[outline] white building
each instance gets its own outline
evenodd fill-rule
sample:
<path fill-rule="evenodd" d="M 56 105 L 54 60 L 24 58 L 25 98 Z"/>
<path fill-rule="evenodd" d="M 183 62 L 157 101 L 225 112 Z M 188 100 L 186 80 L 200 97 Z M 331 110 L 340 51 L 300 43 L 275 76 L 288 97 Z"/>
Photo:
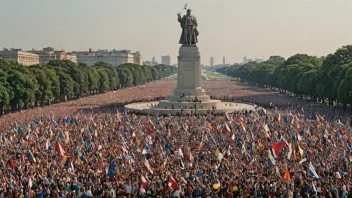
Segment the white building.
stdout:
<path fill-rule="evenodd" d="M 77 62 L 80 63 L 85 63 L 89 65 L 93 65 L 98 62 L 105 62 L 115 66 L 119 66 L 119 65 L 127 63 L 131 63 L 140 64 L 141 58 L 140 53 L 132 53 L 128 50 L 118 50 L 120 51 L 114 50 L 111 51 L 105 50 L 92 51 L 91 48 L 89 51 L 79 52 L 73 52 L 77 57 Z M 134 62 L 136 61 L 137 63 Z"/>
<path fill-rule="evenodd" d="M 23 51 L 20 49 L 7 49 L 5 47 L 3 51 L 0 51 L 0 58 L 10 61 L 18 62 L 20 64 L 27 66 L 38 64 L 39 64 L 39 56 L 35 54 L 28 52 Z"/>
<path fill-rule="evenodd" d="M 39 56 L 39 64 L 43 65 L 47 64 L 52 60 L 69 60 L 75 63 L 77 63 L 77 59 L 76 55 L 68 53 L 63 50 L 57 51 L 55 51 L 55 49 L 51 47 L 45 47 L 47 48 L 43 48 L 43 50 L 36 50 L 34 49 L 28 52 L 30 52 L 36 54 Z"/>
<path fill-rule="evenodd" d="M 154 61 L 145 61 L 144 60 L 143 65 L 151 66 L 155 66 L 159 64 L 158 62 Z"/>
<path fill-rule="evenodd" d="M 167 56 L 162 56 L 161 58 L 162 60 L 162 64 L 165 65 L 171 65 L 171 58 L 168 54 Z"/>

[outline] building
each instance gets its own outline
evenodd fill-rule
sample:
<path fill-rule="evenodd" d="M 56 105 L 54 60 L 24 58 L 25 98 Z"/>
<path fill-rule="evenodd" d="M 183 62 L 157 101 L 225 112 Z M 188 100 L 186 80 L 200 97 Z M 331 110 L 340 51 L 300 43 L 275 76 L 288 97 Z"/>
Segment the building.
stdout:
<path fill-rule="evenodd" d="M 247 63 L 252 62 L 254 60 L 250 59 L 247 59 Z"/>
<path fill-rule="evenodd" d="M 259 63 L 263 62 L 263 59 L 255 59 L 255 62 Z"/>
<path fill-rule="evenodd" d="M 247 63 L 247 56 L 245 55 L 243 59 L 243 62 L 244 64 Z"/>
<path fill-rule="evenodd" d="M 210 57 L 210 66 L 214 66 L 214 57 Z"/>
<path fill-rule="evenodd" d="M 20 64 L 27 66 L 32 65 L 39 64 L 39 56 L 35 54 L 28 52 L 23 51 L 20 49 L 7 49 L 5 47 L 3 51 L 0 51 L 0 58 L 10 61 L 18 62 Z"/>
<path fill-rule="evenodd" d="M 63 50 L 57 51 L 55 51 L 55 49 L 51 47 L 45 47 L 47 48 L 43 48 L 43 50 L 37 50 L 33 49 L 30 51 L 29 52 L 36 54 L 39 56 L 39 64 L 44 65 L 49 63 L 50 61 L 55 60 L 69 60 L 75 63 L 77 63 L 77 59 L 76 55 L 68 53 Z"/>
<path fill-rule="evenodd" d="M 154 56 L 152 59 L 152 62 L 157 62 Z"/>
<path fill-rule="evenodd" d="M 56 51 L 54 52 L 56 56 L 56 60 L 69 60 L 75 63 L 77 63 L 77 56 L 75 54 L 64 52 L 66 51 L 62 50 L 60 51 Z"/>
<path fill-rule="evenodd" d="M 225 57 L 223 57 L 223 64 L 224 66 L 226 62 L 225 61 Z"/>
<path fill-rule="evenodd" d="M 134 64 L 136 64 L 141 65 L 142 63 L 142 57 L 140 53 L 141 52 L 136 51 L 138 52 L 133 53 L 133 58 L 134 62 L 133 60 Z"/>
<path fill-rule="evenodd" d="M 159 64 L 158 62 L 154 61 L 145 61 L 144 60 L 143 65 L 151 66 L 155 66 Z M 154 60 L 155 60 L 155 59 L 154 58 Z"/>
<path fill-rule="evenodd" d="M 165 65 L 171 65 L 171 58 L 168 54 L 167 56 L 162 56 L 161 58 L 162 60 L 162 64 Z"/>
<path fill-rule="evenodd" d="M 131 63 L 140 64 L 141 60 L 141 56 L 139 52 L 133 53 L 132 53 L 128 50 L 115 50 L 115 49 L 111 51 L 107 50 L 103 50 L 93 51 L 90 48 L 89 51 L 73 52 L 77 57 L 77 62 L 80 63 L 84 63 L 88 65 L 93 65 L 98 62 L 105 62 L 112 65 L 117 66 L 122 65 L 120 64 Z"/>

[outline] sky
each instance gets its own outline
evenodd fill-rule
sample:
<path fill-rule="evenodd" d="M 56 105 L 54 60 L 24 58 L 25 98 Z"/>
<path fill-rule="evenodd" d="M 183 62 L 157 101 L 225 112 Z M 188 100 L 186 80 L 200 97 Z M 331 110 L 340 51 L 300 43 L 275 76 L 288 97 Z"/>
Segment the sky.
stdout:
<path fill-rule="evenodd" d="M 21 48 L 27 50 L 34 48 L 41 49 L 48 46 L 69 51 L 76 51 L 92 49 L 128 49 L 141 52 L 144 61 L 151 60 L 153 56 L 160 62 L 162 55 L 171 55 L 171 63 L 177 63 L 177 59 L 181 29 L 176 17 L 183 8 L 186 2 L 198 21 L 199 41 L 198 45 L 201 55 L 201 64 L 209 65 L 210 57 L 214 56 L 215 64 L 221 64 L 224 56 L 226 57 L 226 63 L 242 62 L 244 55 L 251 59 L 260 58 L 268 59 L 272 55 L 279 55 L 287 58 L 297 53 L 320 56 L 325 56 L 342 46 L 352 44 L 352 0 L 347 0 L 0 0 L 0 47 L 12 48 L 14 39 L 15 48 Z"/>

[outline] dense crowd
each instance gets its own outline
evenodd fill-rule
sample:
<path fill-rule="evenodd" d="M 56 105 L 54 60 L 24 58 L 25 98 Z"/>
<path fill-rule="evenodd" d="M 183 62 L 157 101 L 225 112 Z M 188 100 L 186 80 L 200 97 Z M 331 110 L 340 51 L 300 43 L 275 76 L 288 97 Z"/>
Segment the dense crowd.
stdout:
<path fill-rule="evenodd" d="M 25 119 L 3 120 L 3 127 L 0 136 L 1 147 L 0 154 L 1 160 L 0 197 L 170 197 L 327 197 L 352 197 L 351 179 L 352 144 L 350 119 L 333 119 L 318 110 L 316 114 L 308 113 L 299 105 L 286 110 L 258 108 L 254 111 L 243 111 L 225 115 L 186 115 L 181 116 L 128 114 L 121 112 L 122 105 L 101 104 L 103 108 L 90 108 L 82 112 L 79 107 L 73 107 L 71 112 L 51 112 L 43 111 L 39 114 L 26 115 Z M 133 95 L 133 88 L 125 92 L 132 95 L 130 99 L 123 95 L 125 101 L 140 100 L 150 100 L 145 95 L 156 94 L 151 97 L 164 97 L 168 92 L 157 95 L 157 89 L 148 93 L 148 87 L 138 87 L 140 93 Z M 205 86 L 212 96 L 216 94 L 215 84 Z M 218 95 L 230 93 L 225 89 L 218 89 Z"/>

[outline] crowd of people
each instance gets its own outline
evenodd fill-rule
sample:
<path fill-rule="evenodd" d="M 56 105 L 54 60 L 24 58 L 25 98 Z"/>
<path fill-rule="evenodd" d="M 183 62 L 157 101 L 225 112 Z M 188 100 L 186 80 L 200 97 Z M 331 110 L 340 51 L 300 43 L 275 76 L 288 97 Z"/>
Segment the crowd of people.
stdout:
<path fill-rule="evenodd" d="M 351 178 L 352 170 L 351 166 L 352 154 L 351 122 L 348 117 L 336 119 L 317 110 L 314 115 L 298 105 L 283 110 L 279 108 L 265 109 L 259 107 L 254 111 L 245 110 L 224 115 L 216 115 L 211 113 L 204 115 L 193 115 L 185 114 L 181 116 L 129 114 L 122 112 L 123 106 L 118 104 L 101 104 L 92 98 L 76 106 L 56 111 L 50 111 L 44 108 L 37 115 L 35 110 L 19 113 L 24 116 L 1 118 L 2 132 L 0 136 L 1 147 L 0 152 L 0 197 L 212 197 L 335 197 L 352 197 Z M 116 93 L 121 104 L 130 101 L 152 100 L 157 97 L 166 97 L 173 89 L 171 84 L 167 91 L 160 93 L 162 89 L 149 89 L 148 86 L 161 86 L 159 82 Z M 216 81 L 205 81 L 204 86 L 212 96 L 227 96 L 237 90 L 240 98 L 243 90 L 219 89 Z M 85 108 L 94 104 L 102 108 Z M 266 98 L 265 91 L 261 91 L 261 98 Z M 132 89 L 139 89 L 134 95 Z M 230 80 L 220 84 L 232 83 Z"/>

